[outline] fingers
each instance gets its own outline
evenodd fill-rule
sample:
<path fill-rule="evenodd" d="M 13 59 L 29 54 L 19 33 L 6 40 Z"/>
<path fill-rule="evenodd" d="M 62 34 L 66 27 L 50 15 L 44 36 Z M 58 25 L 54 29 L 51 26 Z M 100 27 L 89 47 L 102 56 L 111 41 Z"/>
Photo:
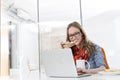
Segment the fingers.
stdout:
<path fill-rule="evenodd" d="M 70 42 L 66 41 L 68 42 L 61 42 L 61 47 L 64 48 L 69 48 L 75 45 L 75 43 L 74 42 Z"/>
<path fill-rule="evenodd" d="M 77 68 L 77 73 L 81 73 L 83 71 L 79 68 Z"/>
<path fill-rule="evenodd" d="M 65 44 L 66 43 L 62 42 L 60 43 L 60 44 L 63 49 Z"/>
<path fill-rule="evenodd" d="M 82 69 L 81 68 L 77 68 L 77 72 L 80 73 L 82 73 Z"/>
<path fill-rule="evenodd" d="M 77 69 L 77 73 L 86 73 L 86 69 L 78 68 Z"/>

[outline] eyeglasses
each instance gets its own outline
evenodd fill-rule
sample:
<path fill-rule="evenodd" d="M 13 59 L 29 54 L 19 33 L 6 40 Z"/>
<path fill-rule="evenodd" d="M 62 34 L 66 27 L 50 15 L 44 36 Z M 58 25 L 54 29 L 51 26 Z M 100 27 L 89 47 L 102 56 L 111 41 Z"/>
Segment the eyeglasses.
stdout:
<path fill-rule="evenodd" d="M 69 37 L 69 39 L 73 39 L 73 37 L 76 37 L 80 35 L 80 32 L 75 32 L 74 34 L 70 34 Z"/>

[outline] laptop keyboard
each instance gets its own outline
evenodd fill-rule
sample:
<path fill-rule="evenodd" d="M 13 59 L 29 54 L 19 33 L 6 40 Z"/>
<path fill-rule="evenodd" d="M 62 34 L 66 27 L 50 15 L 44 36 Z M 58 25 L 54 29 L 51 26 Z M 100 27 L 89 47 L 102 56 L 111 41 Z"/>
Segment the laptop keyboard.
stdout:
<path fill-rule="evenodd" d="M 78 77 L 84 77 L 91 76 L 91 74 L 80 74 L 82 73 L 78 74 Z"/>

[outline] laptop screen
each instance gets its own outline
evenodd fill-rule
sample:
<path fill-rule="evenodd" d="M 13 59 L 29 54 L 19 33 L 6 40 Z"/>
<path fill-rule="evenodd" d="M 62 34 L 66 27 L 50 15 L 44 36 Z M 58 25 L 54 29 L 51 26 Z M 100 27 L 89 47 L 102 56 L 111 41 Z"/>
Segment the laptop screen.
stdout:
<path fill-rule="evenodd" d="M 45 69 L 46 75 L 49 76 L 59 76 L 63 77 L 61 76 L 66 77 L 73 77 L 78 76 L 77 73 L 73 57 L 72 52 L 70 48 L 65 48 L 67 49 L 58 49 L 46 51 L 44 52 L 42 58 L 43 56 L 43 62 Z"/>

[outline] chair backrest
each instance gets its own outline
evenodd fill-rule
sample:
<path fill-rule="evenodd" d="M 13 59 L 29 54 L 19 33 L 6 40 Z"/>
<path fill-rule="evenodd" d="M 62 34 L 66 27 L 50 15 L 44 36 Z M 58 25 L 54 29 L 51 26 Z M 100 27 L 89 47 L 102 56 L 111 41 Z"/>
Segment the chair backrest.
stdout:
<path fill-rule="evenodd" d="M 108 64 L 105 52 L 103 48 L 101 46 L 101 50 L 104 56 L 104 60 L 106 65 L 106 69 L 109 69 L 110 68 Z"/>

